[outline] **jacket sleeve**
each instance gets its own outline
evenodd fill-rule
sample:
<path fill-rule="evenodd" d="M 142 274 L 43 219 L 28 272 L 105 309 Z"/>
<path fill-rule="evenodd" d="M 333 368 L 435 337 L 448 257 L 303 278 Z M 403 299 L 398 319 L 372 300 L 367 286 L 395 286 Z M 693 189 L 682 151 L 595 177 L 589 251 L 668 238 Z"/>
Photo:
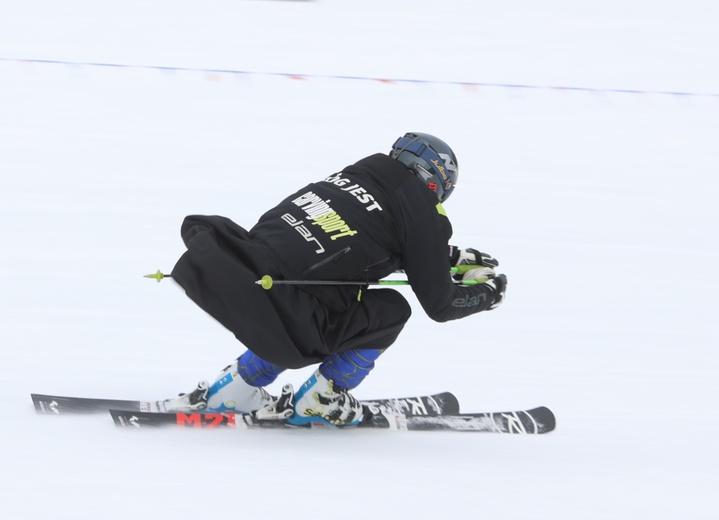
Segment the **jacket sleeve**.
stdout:
<path fill-rule="evenodd" d="M 461 318 L 485 310 L 492 304 L 492 288 L 482 285 L 465 286 L 454 284 L 450 274 L 450 263 L 448 251 L 448 243 L 452 233 L 452 227 L 442 207 L 430 193 L 428 198 L 423 191 L 411 189 L 406 185 L 397 192 L 399 228 L 400 239 L 403 243 L 402 254 L 402 264 L 412 288 L 426 314 L 435 321 L 442 322 Z"/>

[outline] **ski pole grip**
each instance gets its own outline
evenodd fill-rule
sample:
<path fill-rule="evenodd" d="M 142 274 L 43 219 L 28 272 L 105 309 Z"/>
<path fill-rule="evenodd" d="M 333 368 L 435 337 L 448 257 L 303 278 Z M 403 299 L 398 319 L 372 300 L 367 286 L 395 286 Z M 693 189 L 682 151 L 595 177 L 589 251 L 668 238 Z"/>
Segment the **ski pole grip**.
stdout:
<path fill-rule="evenodd" d="M 480 265 L 476 265 L 464 264 L 466 265 L 462 265 L 450 268 L 450 272 L 456 274 L 465 274 L 467 271 L 480 268 L 485 266 Z"/>

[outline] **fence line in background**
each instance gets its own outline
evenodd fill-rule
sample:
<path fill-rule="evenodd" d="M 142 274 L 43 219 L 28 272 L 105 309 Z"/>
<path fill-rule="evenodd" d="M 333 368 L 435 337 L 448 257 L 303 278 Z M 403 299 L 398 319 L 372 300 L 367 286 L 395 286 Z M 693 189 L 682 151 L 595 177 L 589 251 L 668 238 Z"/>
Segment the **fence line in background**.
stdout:
<path fill-rule="evenodd" d="M 133 65 L 114 63 L 90 62 L 79 62 L 59 60 L 25 59 L 7 58 L 0 57 L 0 62 L 15 62 L 20 64 L 57 65 L 63 65 L 73 68 L 79 67 L 154 70 L 165 73 L 183 72 L 203 74 L 207 81 L 221 81 L 224 76 L 266 76 L 283 77 L 294 80 L 329 79 L 353 81 L 369 81 L 387 84 L 456 85 L 468 90 L 478 90 L 482 88 L 498 88 L 522 91 L 533 90 L 546 90 L 587 93 L 598 95 L 609 94 L 625 94 L 671 96 L 679 98 L 714 98 L 719 99 L 719 93 L 703 93 L 679 91 L 603 88 L 560 86 L 504 83 L 452 81 L 388 78 L 325 74 L 308 74 L 284 72 L 267 72 L 238 70 L 144 65 Z"/>

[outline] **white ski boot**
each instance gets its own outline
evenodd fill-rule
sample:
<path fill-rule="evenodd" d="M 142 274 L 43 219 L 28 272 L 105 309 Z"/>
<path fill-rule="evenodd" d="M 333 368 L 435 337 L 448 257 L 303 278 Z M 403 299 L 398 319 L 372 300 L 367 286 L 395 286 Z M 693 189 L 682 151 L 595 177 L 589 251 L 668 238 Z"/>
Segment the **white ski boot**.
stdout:
<path fill-rule="evenodd" d="M 238 373 L 237 360 L 221 372 L 213 384 L 208 389 L 207 410 L 214 412 L 230 411 L 247 413 L 255 411 L 273 402 L 274 398 L 261 387 L 252 386 L 245 382 Z"/>
<path fill-rule="evenodd" d="M 257 410 L 273 402 L 274 398 L 262 388 L 249 385 L 242 379 L 237 370 L 237 360 L 220 373 L 213 384 L 209 385 L 206 380 L 200 381 L 197 388 L 188 394 L 180 394 L 178 398 L 163 401 L 157 404 L 166 411 L 197 411 L 220 412 L 227 411 L 249 413 Z"/>
<path fill-rule="evenodd" d="M 287 384 L 283 386 L 280 396 L 276 400 L 253 413 L 255 419 L 263 421 L 279 421 L 287 419 L 294 414 L 294 390 L 292 384 Z"/>
<path fill-rule="evenodd" d="M 335 386 L 333 381 L 327 379 L 317 370 L 303 385 L 295 395 L 294 404 L 294 415 L 288 418 L 288 423 L 300 425 L 315 422 L 320 422 L 340 426 L 357 426 L 363 419 L 363 408 L 360 402 L 349 393 L 347 389 Z"/>

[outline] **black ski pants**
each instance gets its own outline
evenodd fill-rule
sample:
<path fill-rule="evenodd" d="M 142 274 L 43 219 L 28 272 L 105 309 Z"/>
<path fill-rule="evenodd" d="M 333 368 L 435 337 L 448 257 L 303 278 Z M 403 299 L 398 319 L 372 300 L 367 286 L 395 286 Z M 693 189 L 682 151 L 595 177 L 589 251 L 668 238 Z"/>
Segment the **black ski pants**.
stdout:
<path fill-rule="evenodd" d="M 172 276 L 194 302 L 234 334 L 239 341 L 261 358 L 275 365 L 286 368 L 298 368 L 321 362 L 333 353 L 350 349 L 385 349 L 395 341 L 411 314 L 410 306 L 398 291 L 390 289 L 364 290 L 360 299 L 349 301 L 339 309 L 335 302 L 342 298 L 324 298 L 299 286 L 275 284 L 268 292 L 256 283 L 263 275 L 277 272 L 271 253 L 260 241 L 250 239 L 245 229 L 223 217 L 190 216 L 186 218 L 181 230 L 187 249 L 173 269 Z M 336 287 L 328 290 L 346 291 L 346 287 Z"/>

